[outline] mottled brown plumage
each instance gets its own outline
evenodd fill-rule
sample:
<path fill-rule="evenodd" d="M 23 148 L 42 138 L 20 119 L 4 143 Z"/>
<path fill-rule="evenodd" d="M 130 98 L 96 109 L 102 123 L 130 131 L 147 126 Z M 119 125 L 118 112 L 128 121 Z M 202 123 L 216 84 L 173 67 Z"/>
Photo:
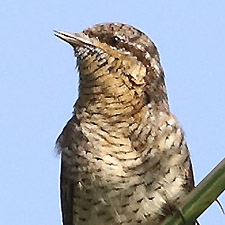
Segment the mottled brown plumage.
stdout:
<path fill-rule="evenodd" d="M 61 157 L 61 194 L 63 225 L 134 225 L 139 224 L 158 225 L 168 215 L 173 213 L 174 205 L 178 208 L 184 196 L 192 190 L 194 185 L 189 152 L 185 141 L 183 132 L 177 120 L 170 112 L 164 80 L 164 74 L 160 61 L 158 52 L 154 44 L 144 33 L 129 25 L 118 23 L 107 23 L 96 25 L 79 33 L 56 32 L 55 35 L 73 46 L 77 60 L 78 69 L 80 76 L 79 97 L 75 105 L 73 116 L 67 124 L 58 139 L 57 144 Z"/>

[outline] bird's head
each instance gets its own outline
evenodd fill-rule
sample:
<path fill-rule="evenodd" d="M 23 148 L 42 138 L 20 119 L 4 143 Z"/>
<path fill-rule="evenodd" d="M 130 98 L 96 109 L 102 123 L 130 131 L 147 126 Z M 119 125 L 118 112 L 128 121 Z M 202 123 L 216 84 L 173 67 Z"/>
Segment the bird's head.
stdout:
<path fill-rule="evenodd" d="M 159 103 L 167 104 L 167 98 L 164 80 L 164 73 L 160 63 L 159 56 L 157 49 L 153 42 L 142 32 L 135 28 L 129 25 L 120 23 L 104 23 L 102 24 L 98 24 L 86 29 L 80 33 L 72 33 L 61 31 L 55 31 L 56 36 L 73 46 L 80 75 L 80 91 L 102 94 L 116 98 L 121 95 L 129 93 L 132 98 L 137 98 L 145 104 L 152 103 L 160 104 Z"/>

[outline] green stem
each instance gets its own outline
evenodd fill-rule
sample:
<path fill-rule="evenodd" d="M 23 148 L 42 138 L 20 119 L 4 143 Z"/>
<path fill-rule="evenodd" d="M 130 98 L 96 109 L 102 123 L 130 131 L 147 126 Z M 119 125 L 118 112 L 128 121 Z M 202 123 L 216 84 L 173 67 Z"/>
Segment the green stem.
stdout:
<path fill-rule="evenodd" d="M 225 159 L 223 159 L 209 174 L 209 175 L 202 180 L 198 185 L 184 200 L 184 204 L 180 209 L 182 214 L 168 217 L 161 225 L 184 225 L 184 221 L 185 221 L 185 225 L 192 224 L 196 221 L 199 216 L 212 204 L 225 189 Z"/>

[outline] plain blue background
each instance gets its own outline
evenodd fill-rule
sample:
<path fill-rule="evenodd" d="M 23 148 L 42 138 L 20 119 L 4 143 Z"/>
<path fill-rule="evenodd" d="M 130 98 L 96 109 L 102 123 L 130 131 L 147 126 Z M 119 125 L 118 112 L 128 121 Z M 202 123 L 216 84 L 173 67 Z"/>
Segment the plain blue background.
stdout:
<path fill-rule="evenodd" d="M 61 225 L 59 202 L 59 159 L 54 150 L 54 141 L 71 115 L 73 105 L 77 96 L 78 76 L 76 71 L 72 48 L 53 36 L 53 29 L 58 29 L 74 32 L 78 32 L 95 23 L 117 21 L 131 24 L 142 30 L 151 37 L 158 47 L 165 73 L 171 108 L 179 119 L 185 131 L 191 153 L 194 166 L 196 183 L 200 181 L 225 155 L 225 29 L 225 5 L 223 1 L 190 0 L 128 1 L 105 1 L 101 0 L 77 1 L 61 1 L 57 0 L 41 1 L 9 0 L 0 2 L 0 101 L 1 105 L 0 114 L 0 125 L 1 129 L 0 138 L 1 149 L 0 176 L 0 224 L 9 225 L 13 224 L 22 225 Z M 225 224 L 225 217 L 215 202 L 200 218 L 201 225 Z M 219 198 L 225 208 L 225 195 Z"/>

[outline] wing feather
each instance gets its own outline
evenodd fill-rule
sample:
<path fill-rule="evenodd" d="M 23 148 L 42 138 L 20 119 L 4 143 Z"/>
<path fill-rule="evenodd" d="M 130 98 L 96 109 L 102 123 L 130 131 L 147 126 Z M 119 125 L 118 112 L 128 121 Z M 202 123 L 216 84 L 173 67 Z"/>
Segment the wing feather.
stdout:
<path fill-rule="evenodd" d="M 74 162 L 74 157 L 76 157 L 77 148 L 78 144 L 82 141 L 83 137 L 80 127 L 79 119 L 74 115 L 68 122 L 60 135 L 57 140 L 56 145 L 58 149 L 58 153 L 61 154 L 61 166 L 60 187 L 61 205 L 63 224 L 66 225 L 74 225 L 74 218 L 75 214 L 74 209 L 74 195 L 73 191 L 74 189 L 74 178 L 77 174 L 71 173 L 73 165 L 70 164 L 72 159 Z"/>

